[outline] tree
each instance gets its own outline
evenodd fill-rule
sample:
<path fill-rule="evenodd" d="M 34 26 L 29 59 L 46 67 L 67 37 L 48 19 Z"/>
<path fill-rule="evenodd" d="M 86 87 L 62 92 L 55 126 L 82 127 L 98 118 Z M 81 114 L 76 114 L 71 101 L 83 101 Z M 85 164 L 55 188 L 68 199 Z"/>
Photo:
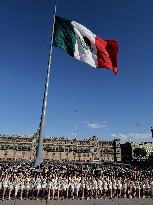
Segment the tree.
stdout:
<path fill-rule="evenodd" d="M 135 148 L 133 152 L 134 152 L 134 157 L 139 158 L 141 158 L 146 157 L 146 153 L 147 154 L 145 149 L 143 148 Z"/>
<path fill-rule="evenodd" d="M 149 162 L 153 163 L 153 152 L 149 155 L 148 160 Z"/>

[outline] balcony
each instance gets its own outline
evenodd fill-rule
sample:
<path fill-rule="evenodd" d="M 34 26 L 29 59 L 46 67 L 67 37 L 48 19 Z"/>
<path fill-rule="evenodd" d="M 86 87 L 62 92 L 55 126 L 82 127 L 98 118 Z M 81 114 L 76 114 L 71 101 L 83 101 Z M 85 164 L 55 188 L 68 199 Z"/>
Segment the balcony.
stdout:
<path fill-rule="evenodd" d="M 19 147 L 14 150 L 18 151 L 31 151 L 31 147 Z"/>
<path fill-rule="evenodd" d="M 52 152 L 65 152 L 65 149 L 63 148 L 55 147 L 51 147 L 47 146 L 43 148 L 45 150 L 43 151 Z"/>
<path fill-rule="evenodd" d="M 7 148 L 3 146 L 2 147 L 1 145 L 0 150 L 7 150 Z"/>

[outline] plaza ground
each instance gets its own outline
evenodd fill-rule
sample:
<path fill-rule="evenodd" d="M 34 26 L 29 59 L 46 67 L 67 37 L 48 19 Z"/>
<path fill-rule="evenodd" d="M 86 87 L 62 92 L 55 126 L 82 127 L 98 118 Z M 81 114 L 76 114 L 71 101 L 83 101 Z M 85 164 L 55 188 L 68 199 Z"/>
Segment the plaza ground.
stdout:
<path fill-rule="evenodd" d="M 51 201 L 42 200 L 44 201 L 38 200 L 10 200 L 0 201 L 0 205 L 153 205 L 153 198 L 141 199 L 133 198 L 135 199 L 121 199 L 115 198 L 117 199 L 100 199 L 94 200 L 96 199 L 88 200 L 59 200 L 55 201 L 49 200 Z"/>

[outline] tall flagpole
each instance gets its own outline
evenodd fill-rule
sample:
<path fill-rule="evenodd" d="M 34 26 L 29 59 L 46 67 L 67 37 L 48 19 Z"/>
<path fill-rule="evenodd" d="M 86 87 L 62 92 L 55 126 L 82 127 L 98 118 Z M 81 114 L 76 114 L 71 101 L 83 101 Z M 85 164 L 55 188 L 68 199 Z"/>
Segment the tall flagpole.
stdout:
<path fill-rule="evenodd" d="M 48 91 L 49 83 L 51 68 L 52 52 L 52 48 L 53 40 L 54 30 L 55 18 L 56 12 L 57 0 L 55 0 L 54 12 L 53 23 L 52 30 L 52 34 L 51 38 L 50 47 L 48 63 L 47 73 L 45 85 L 44 97 L 43 100 L 42 111 L 40 121 L 40 127 L 38 139 L 37 145 L 36 152 L 35 167 L 40 165 L 43 161 L 43 143 L 44 133 L 44 129 L 46 114 L 47 101 L 48 95 Z"/>

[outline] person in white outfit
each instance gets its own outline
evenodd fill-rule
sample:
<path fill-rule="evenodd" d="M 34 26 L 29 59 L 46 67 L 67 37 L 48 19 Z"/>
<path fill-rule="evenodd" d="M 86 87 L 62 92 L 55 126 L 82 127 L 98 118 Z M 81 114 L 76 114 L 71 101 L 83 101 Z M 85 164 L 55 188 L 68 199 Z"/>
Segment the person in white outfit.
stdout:
<path fill-rule="evenodd" d="M 132 195 L 133 183 L 132 181 L 129 181 L 128 188 L 129 186 L 128 194 L 129 192 L 129 198 L 132 198 Z"/>
<path fill-rule="evenodd" d="M 13 178 L 10 178 L 8 185 L 9 183 L 8 188 L 9 186 L 9 195 L 8 197 L 10 200 L 12 192 L 14 188 L 14 182 Z"/>
<path fill-rule="evenodd" d="M 77 178 L 75 181 L 74 185 L 75 189 L 75 193 L 77 200 L 79 197 L 79 192 L 81 184 L 80 183 L 79 179 Z"/>
<path fill-rule="evenodd" d="M 133 199 L 136 195 L 136 182 L 134 181 L 133 183 L 132 194 Z"/>
<path fill-rule="evenodd" d="M 50 200 L 51 196 L 51 194 L 53 194 L 53 188 L 52 189 L 53 185 L 53 182 L 51 178 L 49 178 L 47 183 L 48 193 L 48 200 Z M 52 195 L 52 196 L 52 200 L 54 197 L 53 198 L 54 195 Z M 51 193 L 51 192 L 52 192 L 52 193 Z"/>
<path fill-rule="evenodd" d="M 125 179 L 123 182 L 123 198 L 126 198 L 127 197 L 126 193 L 127 195 L 127 183 Z"/>
<path fill-rule="evenodd" d="M 101 198 L 102 194 L 102 182 L 101 177 L 100 177 L 97 182 L 98 184 L 98 197 Z"/>
<path fill-rule="evenodd" d="M 30 181 L 30 185 L 31 195 L 32 200 L 33 199 L 36 185 L 36 181 L 35 177 L 32 177 Z"/>
<path fill-rule="evenodd" d="M 108 190 L 109 198 L 112 199 L 113 195 L 112 191 L 113 187 L 113 184 L 111 180 L 109 180 L 108 183 Z"/>
<path fill-rule="evenodd" d="M 45 196 L 45 192 L 47 187 L 47 182 L 45 177 L 43 177 L 41 178 L 42 188 L 42 200 Z"/>
<path fill-rule="evenodd" d="M 57 175 L 54 179 L 54 188 L 53 186 L 54 190 L 54 198 L 55 196 L 56 194 L 58 198 L 58 188 L 59 188 L 58 183 L 58 179 Z"/>
<path fill-rule="evenodd" d="M 71 179 L 70 184 L 71 196 L 73 200 L 74 198 L 74 179 Z"/>
<path fill-rule="evenodd" d="M 92 193 L 92 191 L 93 187 L 91 185 L 90 178 L 87 178 L 86 183 L 85 181 L 86 194 L 86 198 L 87 200 L 91 197 Z"/>
<path fill-rule="evenodd" d="M 20 182 L 20 191 L 21 189 L 20 197 L 21 201 L 23 198 L 23 193 L 25 189 L 25 179 L 23 177 Z"/>
<path fill-rule="evenodd" d="M 7 175 L 6 175 L 3 180 L 2 182 L 3 186 L 3 199 L 4 201 L 6 191 L 8 188 L 8 179 Z"/>
<path fill-rule="evenodd" d="M 14 180 L 14 187 L 15 191 L 14 194 L 14 198 L 16 198 L 18 194 L 18 192 L 20 188 L 20 182 L 18 177 L 16 176 Z"/>
<path fill-rule="evenodd" d="M 0 195 L 2 192 L 3 188 L 2 179 L 2 175 L 0 175 Z"/>
<path fill-rule="evenodd" d="M 113 197 L 117 196 L 117 184 L 115 179 L 114 178 L 112 182 L 113 190 Z"/>
<path fill-rule="evenodd" d="M 30 178 L 27 176 L 25 180 L 25 193 L 27 199 L 29 197 L 30 185 Z"/>
<path fill-rule="evenodd" d="M 66 199 L 68 199 L 69 195 L 69 181 L 67 177 L 64 181 L 65 181 L 64 186 L 64 191 Z"/>
<path fill-rule="evenodd" d="M 82 178 L 81 183 L 81 188 L 82 192 L 81 199 L 84 199 L 85 195 L 85 180 L 86 179 Z"/>
<path fill-rule="evenodd" d="M 136 189 L 137 197 L 140 198 L 140 192 L 141 186 L 140 188 L 140 183 L 141 182 L 137 181 Z"/>
<path fill-rule="evenodd" d="M 94 194 L 96 199 L 98 199 L 98 183 L 96 178 L 94 178 L 94 183 L 93 181 L 94 189 Z"/>
<path fill-rule="evenodd" d="M 108 188 L 108 184 L 106 180 L 105 179 L 103 183 L 104 189 L 103 188 L 104 192 L 104 198 L 108 197 L 107 196 Z"/>
<path fill-rule="evenodd" d="M 117 193 L 118 198 L 121 198 L 122 192 L 122 183 L 120 178 L 118 181 L 117 187 L 118 189 L 117 188 L 118 191 L 118 195 Z"/>
<path fill-rule="evenodd" d="M 61 180 L 62 179 L 58 178 L 57 183 L 57 199 L 60 199 L 61 186 L 62 186 Z"/>
<path fill-rule="evenodd" d="M 38 201 L 40 191 L 42 187 L 41 184 L 41 179 L 38 175 L 38 178 L 36 180 L 36 198 Z"/>

